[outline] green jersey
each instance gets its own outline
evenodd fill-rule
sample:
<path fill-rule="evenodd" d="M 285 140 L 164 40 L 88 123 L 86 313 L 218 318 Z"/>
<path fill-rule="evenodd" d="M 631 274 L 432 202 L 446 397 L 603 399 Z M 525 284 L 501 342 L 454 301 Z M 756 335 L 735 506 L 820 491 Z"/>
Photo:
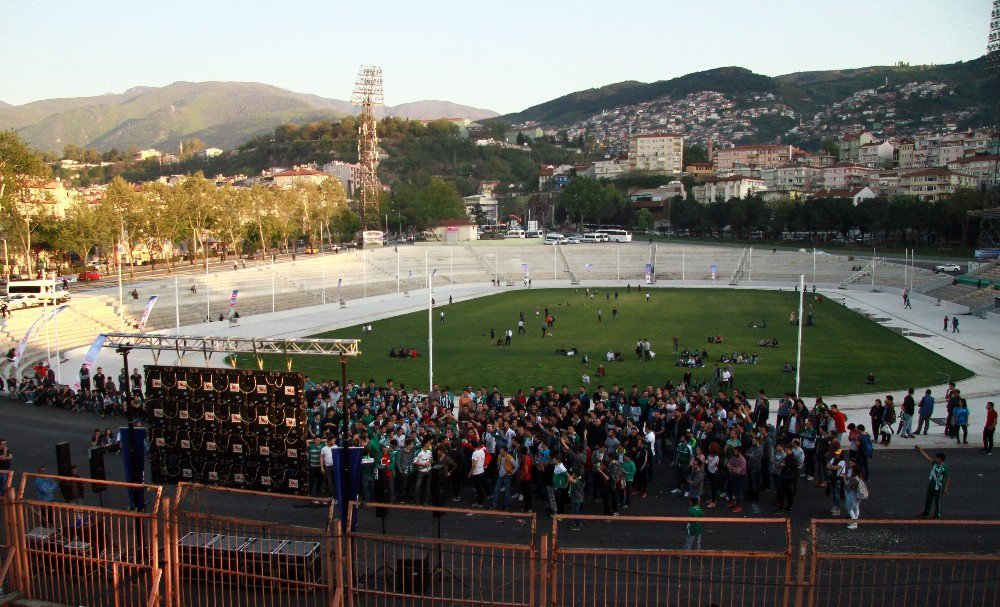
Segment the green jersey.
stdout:
<path fill-rule="evenodd" d="M 319 468 L 321 465 L 321 457 L 322 445 L 310 443 L 307 449 L 309 464 L 310 467 Z"/>
<path fill-rule="evenodd" d="M 696 536 L 703 534 L 703 526 L 701 522 L 692 522 L 687 524 L 687 535 Z M 706 515 L 700 505 L 692 505 L 687 512 L 687 517 L 701 518 Z"/>

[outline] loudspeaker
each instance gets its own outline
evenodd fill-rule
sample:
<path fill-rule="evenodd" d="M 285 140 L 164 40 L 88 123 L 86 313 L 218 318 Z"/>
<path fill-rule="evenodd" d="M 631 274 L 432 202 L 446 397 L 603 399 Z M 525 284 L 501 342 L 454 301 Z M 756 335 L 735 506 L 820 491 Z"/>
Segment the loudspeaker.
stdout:
<path fill-rule="evenodd" d="M 374 484 L 374 498 L 376 503 L 385 503 L 389 501 L 389 494 L 387 486 L 387 483 L 391 482 L 391 477 L 385 474 L 378 474 Z M 375 507 L 375 514 L 377 518 L 385 518 L 387 514 L 387 509 L 383 507 Z"/>
<path fill-rule="evenodd" d="M 72 463 L 71 459 L 70 446 L 68 442 L 56 443 L 57 474 L 61 476 L 70 476 L 72 469 Z"/>
<path fill-rule="evenodd" d="M 431 573 L 426 559 L 397 559 L 397 563 L 395 571 L 396 583 L 396 587 L 404 594 L 423 594 L 424 590 L 424 581 L 425 575 Z"/>
<path fill-rule="evenodd" d="M 432 470 L 431 475 L 432 475 L 430 484 L 431 504 L 437 507 L 444 507 L 446 499 L 446 490 L 448 485 L 447 478 L 444 473 L 444 469 L 438 469 Z M 445 515 L 445 511 L 441 510 L 433 510 L 432 514 L 434 518 L 440 518 Z"/>
<path fill-rule="evenodd" d="M 89 459 L 90 475 L 93 480 L 106 480 L 106 474 L 104 462 L 104 457 L 105 449 L 102 447 L 92 447 L 89 451 Z M 105 491 L 107 487 L 105 485 L 94 483 L 91 490 L 95 493 L 100 493 Z"/>

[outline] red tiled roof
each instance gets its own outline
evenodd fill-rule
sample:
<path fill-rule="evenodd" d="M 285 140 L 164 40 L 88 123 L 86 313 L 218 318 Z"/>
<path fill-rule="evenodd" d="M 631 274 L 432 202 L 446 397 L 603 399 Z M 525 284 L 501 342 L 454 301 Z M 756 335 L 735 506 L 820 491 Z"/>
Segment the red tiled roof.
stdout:
<path fill-rule="evenodd" d="M 319 171 L 308 169 L 291 169 L 275 174 L 274 177 L 285 177 L 308 176 L 321 176 L 326 175 Z"/>
<path fill-rule="evenodd" d="M 990 163 L 995 162 L 1000 162 L 1000 155 L 992 154 L 994 155 L 989 155 L 967 156 L 950 162 L 947 164 L 967 164 L 977 162 L 986 162 Z"/>

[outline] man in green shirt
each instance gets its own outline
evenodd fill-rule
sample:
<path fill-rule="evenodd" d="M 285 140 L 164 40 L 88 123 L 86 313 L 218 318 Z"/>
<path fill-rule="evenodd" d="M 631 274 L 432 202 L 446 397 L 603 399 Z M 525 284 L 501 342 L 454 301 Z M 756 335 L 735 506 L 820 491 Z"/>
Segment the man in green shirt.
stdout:
<path fill-rule="evenodd" d="M 307 450 L 309 467 L 309 495 L 312 497 L 323 497 L 323 487 L 324 481 L 320 458 L 323 445 L 320 437 L 316 436 L 308 444 Z"/>
<path fill-rule="evenodd" d="M 688 469 L 694 454 L 695 440 L 692 436 L 690 431 L 686 431 L 681 439 L 678 443 L 676 450 L 675 471 L 677 482 L 677 487 L 670 492 L 674 494 L 678 494 L 685 490 L 686 481 L 689 470 Z"/>
<path fill-rule="evenodd" d="M 933 505 L 934 508 L 933 518 L 941 519 L 941 497 L 946 495 L 950 485 L 950 473 L 945 463 L 945 453 L 937 453 L 933 459 L 918 445 L 914 447 L 926 460 L 932 464 L 930 471 L 926 494 L 924 510 L 919 516 L 924 517 L 932 516 L 931 511 Z"/>
<path fill-rule="evenodd" d="M 633 484 L 636 472 L 636 465 L 629 454 L 622 448 L 619 449 L 623 454 L 623 467 L 625 483 L 624 494 L 624 507 L 627 508 L 631 506 L 631 494 L 633 491 Z"/>
<path fill-rule="evenodd" d="M 686 524 L 686 536 L 684 550 L 701 550 L 701 537 L 703 533 L 703 524 L 697 521 L 693 521 Z M 687 512 L 687 517 L 698 518 L 703 518 L 705 514 L 699 503 L 701 498 L 690 498 L 691 505 Z"/>

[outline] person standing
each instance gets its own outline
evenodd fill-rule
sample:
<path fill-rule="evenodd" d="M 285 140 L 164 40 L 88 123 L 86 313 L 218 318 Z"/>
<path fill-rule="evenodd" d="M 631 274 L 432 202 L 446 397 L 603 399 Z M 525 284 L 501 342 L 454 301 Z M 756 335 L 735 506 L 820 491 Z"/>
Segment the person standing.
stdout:
<path fill-rule="evenodd" d="M 957 316 L 953 316 L 951 321 L 952 329 L 952 333 L 956 333 L 960 332 L 959 329 L 959 320 Z"/>
<path fill-rule="evenodd" d="M 899 434 L 900 438 L 915 438 L 912 429 L 912 419 L 916 411 L 916 403 L 913 395 L 915 389 L 911 387 L 903 400 L 901 408 L 901 416 Z"/>
<path fill-rule="evenodd" d="M 440 323 L 444 323 L 445 321 L 445 312 L 443 311 L 441 311 L 439 315 L 440 321 Z"/>
<path fill-rule="evenodd" d="M 679 341 L 679 337 L 677 335 L 672 338 L 673 348 L 672 352 L 674 353 L 678 353 Z"/>
<path fill-rule="evenodd" d="M 949 324 L 949 317 L 945 314 L 943 321 L 943 329 L 941 329 L 945 332 L 947 332 Z"/>
<path fill-rule="evenodd" d="M 969 413 L 966 399 L 962 398 L 953 413 L 955 430 L 955 437 L 958 444 L 968 444 L 968 423 Z"/>
<path fill-rule="evenodd" d="M 935 401 L 930 389 L 926 389 L 925 394 L 920 401 L 918 411 L 918 421 L 917 434 L 921 434 L 921 427 L 923 430 L 923 434 L 926 435 L 928 431 L 931 416 L 933 413 Z"/>
<path fill-rule="evenodd" d="M 474 450 L 471 457 L 471 464 L 468 476 L 471 480 L 476 493 L 476 505 L 482 507 L 484 503 L 486 494 L 485 479 L 485 471 L 486 449 L 479 441 L 473 441 Z"/>
<path fill-rule="evenodd" d="M 991 401 L 986 404 L 987 415 L 983 433 L 983 448 L 981 451 L 988 455 L 992 452 L 994 433 L 997 423 L 998 414 L 995 410 L 994 403 Z"/>
<path fill-rule="evenodd" d="M 916 449 L 926 460 L 932 464 L 929 474 L 929 478 L 926 493 L 925 504 L 923 512 L 919 514 L 920 518 L 932 516 L 936 519 L 941 518 L 941 500 L 950 487 L 950 472 L 945 463 L 946 457 L 944 453 L 937 453 L 933 459 L 917 444 Z"/>
<path fill-rule="evenodd" d="M 697 521 L 691 521 L 686 526 L 686 536 L 684 550 L 701 550 L 701 539 L 703 532 L 703 526 L 701 522 Z M 694 519 L 702 518 L 706 515 L 701 507 L 697 497 L 692 496 L 690 500 L 691 505 L 687 512 L 687 516 Z"/>
<path fill-rule="evenodd" d="M 602 322 L 603 317 L 603 313 L 601 308 L 598 308 L 597 313 L 597 319 L 599 323 Z"/>
<path fill-rule="evenodd" d="M 727 468 L 729 472 L 729 487 L 727 491 L 729 498 L 729 502 L 726 506 L 732 508 L 732 513 L 736 514 L 742 511 L 743 494 L 744 482 L 746 474 L 746 459 L 742 456 L 740 448 L 736 448 L 727 463 Z"/>
<path fill-rule="evenodd" d="M 518 334 L 521 335 L 526 335 L 525 322 L 523 318 L 523 316 L 518 322 Z"/>
<path fill-rule="evenodd" d="M 335 497 L 334 489 L 335 485 L 334 471 L 333 452 L 335 445 L 335 438 L 329 437 L 326 445 L 321 450 L 320 456 L 321 470 L 326 483 L 327 497 Z"/>
<path fill-rule="evenodd" d="M 844 485 L 845 497 L 845 506 L 848 515 L 851 520 L 847 527 L 849 529 L 857 529 L 858 527 L 856 522 L 860 515 L 860 502 L 868 497 L 868 490 L 867 485 L 861 475 L 859 469 L 857 462 L 851 462 L 848 469 L 848 475 Z"/>

